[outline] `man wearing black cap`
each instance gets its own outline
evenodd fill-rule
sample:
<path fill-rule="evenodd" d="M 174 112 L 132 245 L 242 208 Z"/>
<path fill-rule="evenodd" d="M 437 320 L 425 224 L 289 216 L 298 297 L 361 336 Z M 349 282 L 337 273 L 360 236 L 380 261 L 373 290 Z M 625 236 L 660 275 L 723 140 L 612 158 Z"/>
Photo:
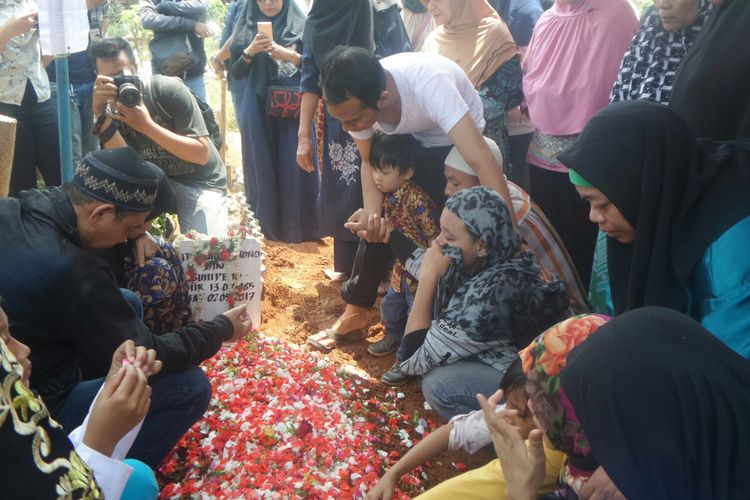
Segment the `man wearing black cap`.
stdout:
<path fill-rule="evenodd" d="M 60 188 L 22 191 L 17 198 L 0 199 L 0 293 L 6 300 L 6 312 L 15 335 L 32 349 L 32 384 L 42 395 L 56 419 L 66 427 L 73 428 L 80 424 L 102 383 L 102 379 L 82 381 L 79 362 L 84 356 L 101 377 L 105 375 L 113 353 L 126 339 L 133 339 L 136 345 L 154 349 L 163 364 L 162 373 L 151 381 L 152 392 L 150 412 L 129 454 L 155 468 L 191 425 L 201 417 L 210 399 L 210 386 L 204 373 L 196 365 L 215 354 L 223 342 L 242 339 L 251 327 L 245 307 L 234 308 L 210 321 L 192 324 L 160 336 L 152 335 L 123 298 L 106 263 L 93 253 L 123 242 L 131 232 L 142 227 L 157 198 L 159 184 L 155 166 L 142 160 L 130 147 L 89 153 L 75 172 L 73 180 Z"/>
<path fill-rule="evenodd" d="M 150 234 L 152 220 L 166 213 L 176 213 L 176 194 L 166 174 L 160 169 L 156 169 L 159 179 L 159 187 L 153 208 L 146 219 L 146 223 L 129 234 L 128 241 L 96 254 L 108 263 L 124 296 L 137 311 L 142 311 L 142 320 L 153 334 L 157 335 L 175 330 L 193 321 L 193 315 L 190 300 L 188 283 L 179 254 L 166 237 L 155 237 Z M 170 228 L 169 218 L 163 230 L 170 235 L 174 228 Z"/>

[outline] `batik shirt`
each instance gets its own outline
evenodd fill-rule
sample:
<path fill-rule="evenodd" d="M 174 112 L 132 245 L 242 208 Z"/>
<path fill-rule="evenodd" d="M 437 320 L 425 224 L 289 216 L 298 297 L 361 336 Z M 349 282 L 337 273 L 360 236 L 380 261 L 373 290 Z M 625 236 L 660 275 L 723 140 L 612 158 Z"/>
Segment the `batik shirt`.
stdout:
<path fill-rule="evenodd" d="M 394 230 L 398 230 L 421 248 L 427 248 L 440 231 L 439 226 L 439 217 L 435 203 L 424 190 L 409 179 L 395 193 L 386 194 L 383 206 L 383 212 L 390 222 Z M 391 285 L 397 292 L 401 292 L 401 279 L 404 274 L 403 266 L 397 261 L 393 270 Z M 410 289 L 415 292 L 416 278 L 407 274 L 406 276 Z"/>
<path fill-rule="evenodd" d="M 41 61 L 41 48 L 37 29 L 33 29 L 24 34 L 11 38 L 0 53 L 0 103 L 20 105 L 23 99 L 26 87 L 26 80 L 30 80 L 36 93 L 38 102 L 44 102 L 50 98 L 50 87 L 48 78 Z M 36 3 L 32 0 L 7 0 L 0 3 L 0 26 L 5 25 L 11 18 L 22 16 L 38 9 Z"/>
<path fill-rule="evenodd" d="M 2 382 L 0 389 L 0 448 L 2 452 L 0 475 L 2 482 L 2 497 L 7 498 L 41 498 L 102 499 L 103 495 L 97 484 L 91 469 L 80 457 L 58 423 L 52 419 L 46 406 L 22 381 L 23 369 L 7 346 L 4 340 L 0 339 L 0 378 Z"/>

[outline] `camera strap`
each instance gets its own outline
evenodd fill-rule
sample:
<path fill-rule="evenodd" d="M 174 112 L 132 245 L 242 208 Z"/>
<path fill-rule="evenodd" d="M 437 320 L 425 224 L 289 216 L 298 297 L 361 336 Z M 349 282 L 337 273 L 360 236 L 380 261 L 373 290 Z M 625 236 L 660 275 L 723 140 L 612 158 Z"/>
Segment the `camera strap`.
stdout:
<path fill-rule="evenodd" d="M 113 119 L 109 127 L 99 133 L 99 137 L 100 143 L 102 147 L 109 141 L 120 128 L 120 122 Z"/>
<path fill-rule="evenodd" d="M 100 114 L 99 114 L 97 118 L 94 126 L 92 132 L 95 136 L 100 134 L 101 130 L 101 128 L 106 120 L 107 116 L 106 105 L 104 109 Z"/>

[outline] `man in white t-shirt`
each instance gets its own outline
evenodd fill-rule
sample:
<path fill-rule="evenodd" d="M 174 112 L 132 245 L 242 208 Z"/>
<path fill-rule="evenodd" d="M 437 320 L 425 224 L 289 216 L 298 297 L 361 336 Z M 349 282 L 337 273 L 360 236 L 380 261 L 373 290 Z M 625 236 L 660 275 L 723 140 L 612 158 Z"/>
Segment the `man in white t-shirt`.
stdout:
<path fill-rule="evenodd" d="M 352 135 L 359 148 L 362 159 L 361 173 L 364 207 L 353 214 L 346 226 L 367 241 L 361 243 L 351 278 L 342 286 L 341 293 L 347 304 L 346 310 L 330 329 L 323 330 L 329 337 L 338 336 L 363 328 L 367 323 L 367 311 L 375 302 L 378 285 L 392 259 L 390 249 L 382 243 L 381 219 L 383 195 L 374 184 L 369 159 L 370 145 L 376 130 L 389 134 L 412 134 L 423 147 L 423 156 L 414 179 L 433 199 L 441 210 L 445 201 L 443 172 L 444 160 L 453 144 L 476 171 L 481 183 L 498 191 L 510 203 L 510 197 L 501 166 L 497 164 L 481 133 L 484 129 L 483 106 L 476 90 L 462 69 L 452 61 L 441 56 L 418 53 L 402 53 L 379 60 L 367 50 L 355 47 L 337 47 L 328 55 L 321 68 L 321 85 L 329 113 L 341 121 L 344 129 Z"/>

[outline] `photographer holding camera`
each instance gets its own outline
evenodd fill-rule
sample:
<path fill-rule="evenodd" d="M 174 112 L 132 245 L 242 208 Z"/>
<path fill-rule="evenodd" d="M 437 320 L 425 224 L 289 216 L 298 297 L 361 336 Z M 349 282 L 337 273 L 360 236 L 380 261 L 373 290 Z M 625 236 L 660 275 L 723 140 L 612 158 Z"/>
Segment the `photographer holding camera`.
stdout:
<path fill-rule="evenodd" d="M 97 120 L 95 127 L 103 149 L 127 146 L 134 148 L 142 158 L 155 164 L 167 174 L 177 194 L 178 213 L 181 233 L 193 229 L 201 233 L 220 236 L 226 232 L 228 213 L 226 175 L 225 167 L 207 129 L 197 101 L 187 86 L 178 78 L 155 75 L 143 80 L 138 77 L 132 49 L 129 43 L 121 38 L 109 38 L 91 45 L 90 52 L 97 75 L 93 96 L 93 110 Z"/>

